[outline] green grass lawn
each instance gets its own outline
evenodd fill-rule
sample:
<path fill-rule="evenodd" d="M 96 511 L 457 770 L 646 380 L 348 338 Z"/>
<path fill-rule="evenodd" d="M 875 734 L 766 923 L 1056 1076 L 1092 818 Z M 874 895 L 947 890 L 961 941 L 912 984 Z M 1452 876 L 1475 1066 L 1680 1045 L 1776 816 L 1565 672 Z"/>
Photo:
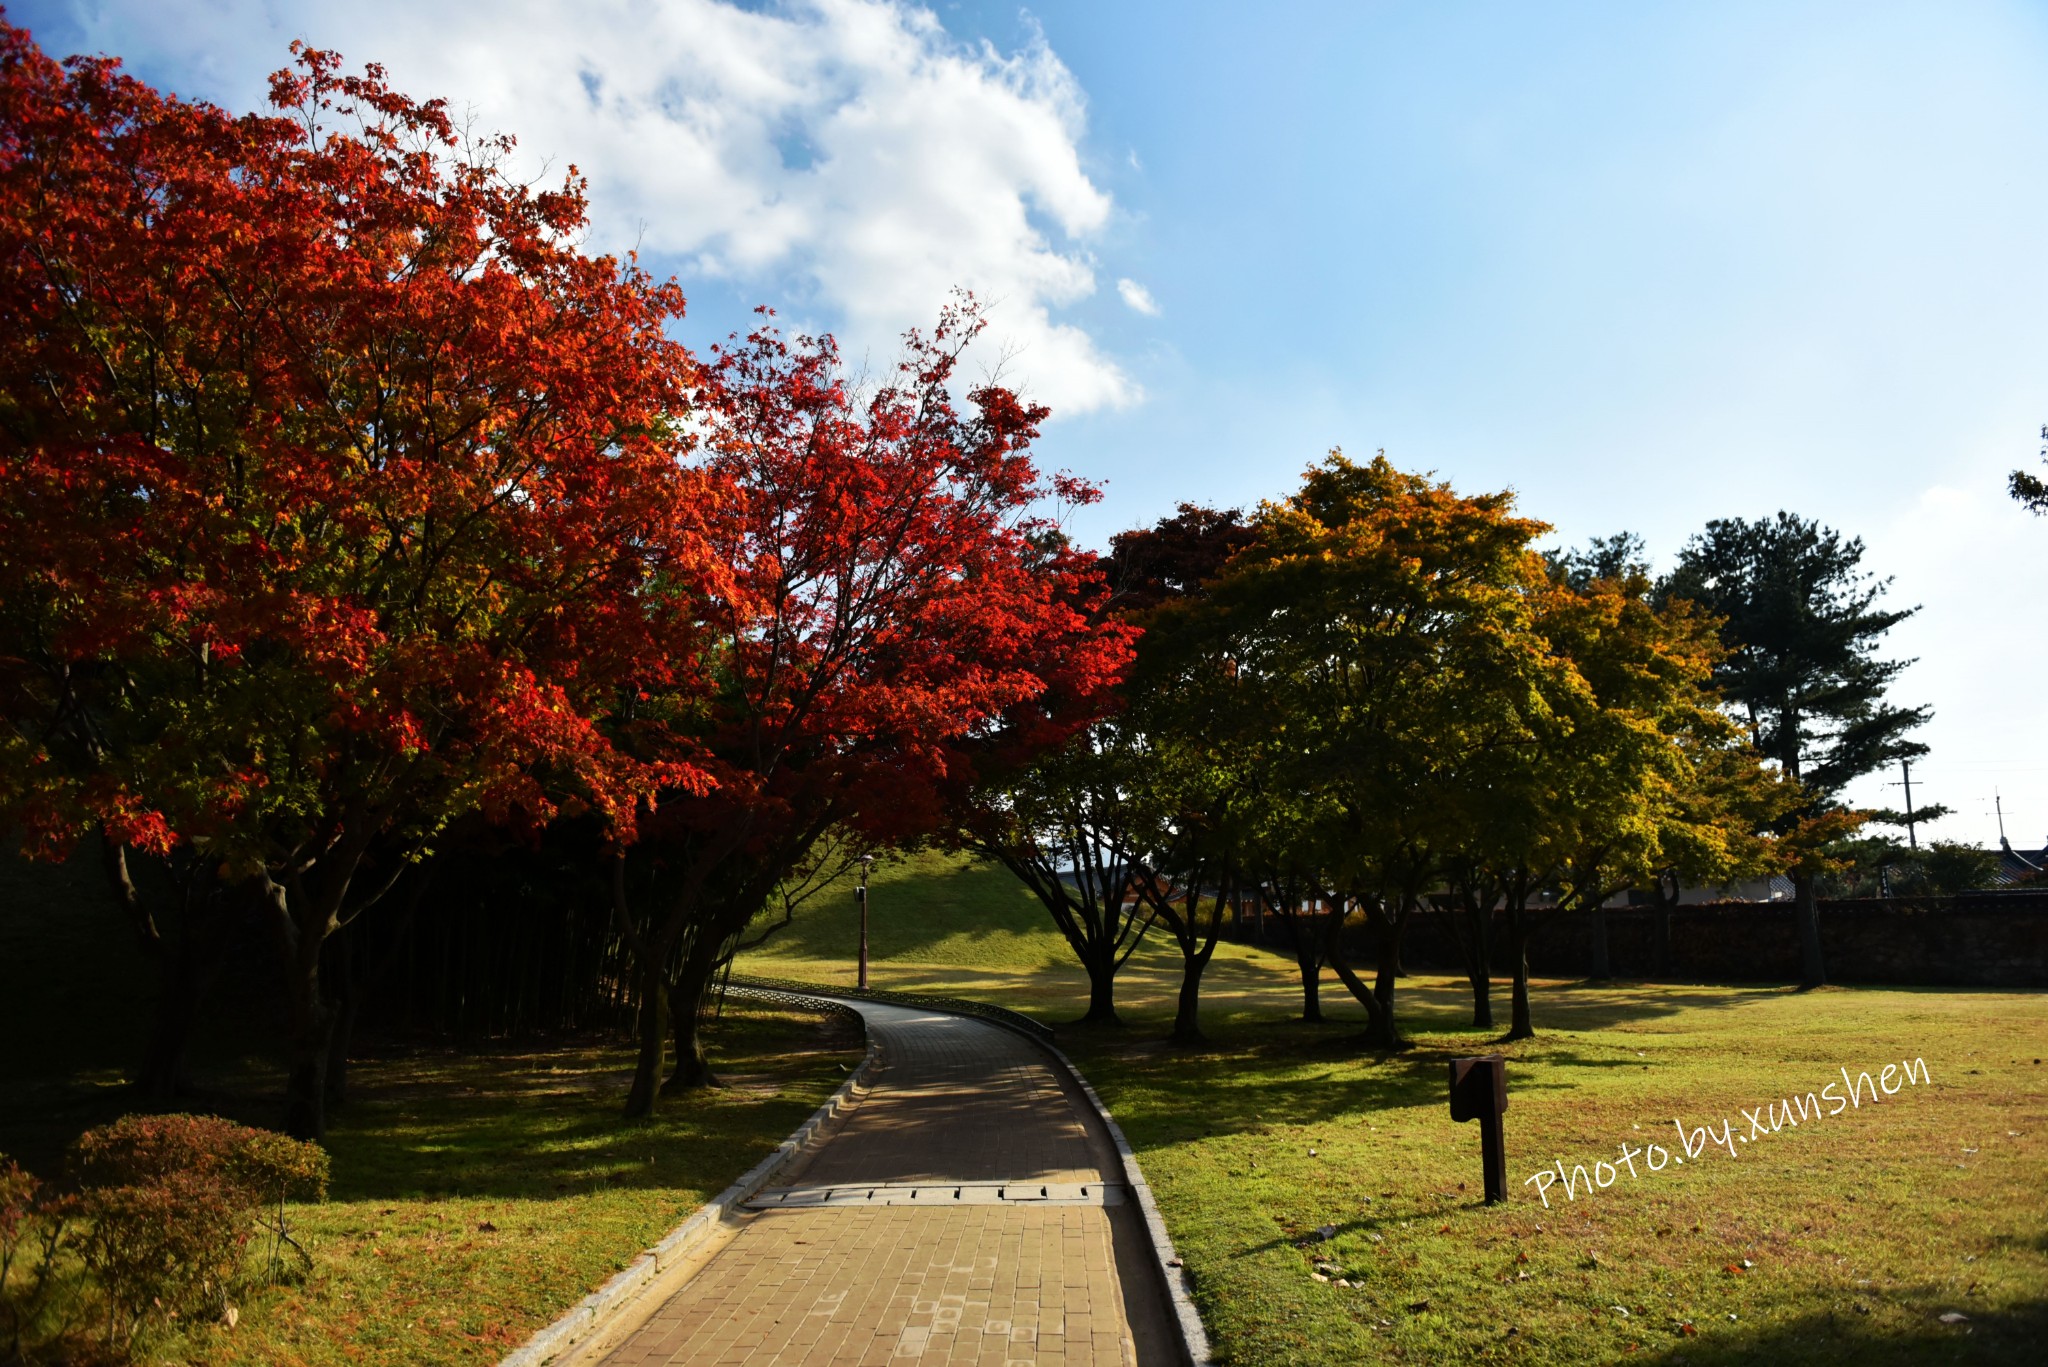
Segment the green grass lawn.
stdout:
<path fill-rule="evenodd" d="M 1061 1042 L 1102 1094 L 1140 1154 L 1223 1360 L 1236 1367 L 1365 1361 L 2036 1362 L 2048 1337 L 2048 1062 L 2048 996 L 1980 991 L 1537 983 L 1537 1039 L 1503 1048 L 1470 1027 L 1463 980 L 1421 975 L 1402 980 L 1401 1010 L 1416 1047 L 1384 1058 L 1357 1043 L 1365 1019 L 1333 980 L 1323 987 L 1327 1025 L 1302 1026 L 1292 961 L 1232 945 L 1219 949 L 1205 998 L 1210 1049 L 1165 1046 L 1179 959 L 1166 943 L 1140 952 L 1119 982 L 1124 1030 L 1060 1029 Z M 1085 982 L 1041 912 L 1000 872 L 930 856 L 874 878 L 872 934 L 876 985 L 973 996 L 1065 1023 L 1085 1007 Z M 1498 1048 L 1510 1058 L 1509 1204 L 1481 1205 L 1478 1128 L 1448 1119 L 1445 1060 Z M 1718 1148 L 1637 1176 L 1569 1200 L 1553 1185 L 1548 1209 L 1526 1180 L 1540 1167 L 1618 1162 L 1621 1146 L 1675 1145 L 1674 1118 L 1693 1128 L 1733 1121 L 1737 1158 Z M 1924 1059 L 1931 1082 L 1745 1143 L 1749 1110 L 1912 1057 Z M 749 970 L 833 984 L 851 980 L 852 910 L 836 898 L 821 902 L 806 931 L 749 956 Z"/>
<path fill-rule="evenodd" d="M 154 1336 L 141 1360 L 204 1364 L 491 1363 L 557 1316 L 758 1161 L 830 1094 L 862 1056 L 856 1032 L 840 1022 L 731 1002 L 712 1036 L 727 1087 L 663 1105 L 649 1122 L 619 1120 L 632 1057 L 623 1044 L 595 1039 L 461 1049 L 377 1043 L 351 1067 L 351 1101 L 331 1117 L 332 1199 L 294 1209 L 292 1223 L 315 1263 L 303 1285 L 247 1288 L 235 1295 L 239 1323 Z M 147 1019 L 150 977 L 91 867 L 36 868 L 0 862 L 0 1090 L 0 1150 L 55 1178 L 70 1138 L 131 1108 L 121 1080 Z M 194 1051 L 197 1093 L 183 1108 L 263 1125 L 276 1122 L 283 1076 L 275 1058 L 235 1023 L 237 1009 L 259 1008 L 228 985 L 202 1029 Z"/>
<path fill-rule="evenodd" d="M 2035 993 L 1537 983 L 1538 1039 L 1510 1047 L 1509 1204 L 1481 1206 L 1477 1128 L 1448 1120 L 1444 1060 L 1495 1046 L 1469 1027 L 1463 981 L 1422 974 L 1402 980 L 1400 1011 L 1416 1047 L 1384 1058 L 1358 1044 L 1365 1019 L 1334 981 L 1324 984 L 1326 1025 L 1302 1026 L 1292 961 L 1266 951 L 1224 945 L 1206 979 L 1206 1050 L 1164 1045 L 1179 965 L 1170 943 L 1147 944 L 1119 979 L 1124 1029 L 1079 1030 L 1086 983 L 1040 908 L 1002 871 L 930 854 L 876 869 L 870 922 L 876 985 L 979 997 L 1050 1020 L 1139 1150 L 1224 1361 L 1233 1367 L 1391 1360 L 2035 1363 L 2048 1330 L 2048 1056 L 2048 998 Z M 389 1048 L 355 1065 L 356 1100 L 334 1120 L 335 1199 L 298 1214 L 318 1264 L 307 1284 L 249 1296 L 239 1326 L 159 1343 L 161 1359 L 206 1363 L 489 1362 L 593 1287 L 802 1120 L 858 1056 L 811 1018 L 736 1008 L 711 1044 L 731 1088 L 634 1126 L 615 1120 L 627 1055 L 595 1041 L 476 1053 Z M 147 990 L 147 973 L 115 951 L 121 928 L 91 875 L 0 870 L 0 1150 L 50 1159 L 77 1130 L 117 1112 L 135 1024 L 116 1007 Z M 1749 1129 L 1740 1112 L 1905 1058 L 1924 1058 L 1931 1080 L 1874 1103 L 1650 1171 L 1543 1205 L 1526 1179 L 1540 1167 L 1617 1162 L 1621 1146 L 1674 1145 L 1672 1121 Z M 742 962 L 745 970 L 838 986 L 853 980 L 854 905 L 842 886 Z M 203 1031 L 204 1108 L 260 1122 L 275 1108 L 276 1064 L 214 1021 Z"/>

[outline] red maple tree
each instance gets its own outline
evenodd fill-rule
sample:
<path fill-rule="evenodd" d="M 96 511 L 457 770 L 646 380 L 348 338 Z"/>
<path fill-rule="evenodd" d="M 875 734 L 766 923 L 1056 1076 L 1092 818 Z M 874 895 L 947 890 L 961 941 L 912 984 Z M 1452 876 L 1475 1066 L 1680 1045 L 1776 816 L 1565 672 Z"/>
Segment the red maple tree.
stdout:
<path fill-rule="evenodd" d="M 273 113 L 240 117 L 161 94 L 102 59 L 52 62 L 21 29 L 0 24 L 0 394 L 0 805 L 47 854 L 97 826 L 112 849 L 183 850 L 206 876 L 258 890 L 277 931 L 293 1006 L 289 1128 L 320 1134 L 330 1005 L 322 984 L 322 950 L 469 809 L 537 824 L 573 789 L 629 838 L 639 797 L 707 783 L 678 752 L 633 758 L 614 749 L 600 724 L 627 680 L 683 698 L 699 686 L 694 634 L 713 569 L 700 520 L 720 509 L 717 465 L 686 460 L 698 366 L 664 329 L 683 312 L 680 293 L 630 263 L 581 252 L 582 182 L 533 193 L 498 169 L 509 141 L 465 142 L 438 102 L 416 102 L 312 49 L 272 80 Z"/>
<path fill-rule="evenodd" d="M 1066 477 L 1042 478 L 1026 452 L 1047 412 L 993 382 L 952 394 L 960 353 L 982 326 L 977 306 L 961 299 L 930 334 L 909 333 L 901 362 L 873 392 L 857 392 L 842 372 L 831 338 L 786 340 L 769 325 L 715 354 L 707 387 L 705 471 L 734 492 L 708 532 L 730 576 L 708 614 L 717 639 L 705 656 L 710 694 L 651 700 L 624 729 L 637 755 L 682 762 L 716 780 L 708 788 L 666 796 L 615 858 L 616 913 L 635 955 L 643 1011 L 640 1059 L 627 1113 L 643 1114 L 653 1105 L 664 1045 L 664 1005 L 677 1050 L 667 1091 L 710 1082 L 696 1026 L 706 986 L 775 891 L 829 831 L 876 843 L 926 835 L 942 823 L 942 790 L 961 781 L 973 744 L 1005 713 L 1052 690 L 1091 692 L 1125 667 L 1129 632 L 1091 620 L 1085 603 L 1100 591 L 1091 564 L 1065 550 L 1043 502 L 1093 499 L 1095 491 Z"/>

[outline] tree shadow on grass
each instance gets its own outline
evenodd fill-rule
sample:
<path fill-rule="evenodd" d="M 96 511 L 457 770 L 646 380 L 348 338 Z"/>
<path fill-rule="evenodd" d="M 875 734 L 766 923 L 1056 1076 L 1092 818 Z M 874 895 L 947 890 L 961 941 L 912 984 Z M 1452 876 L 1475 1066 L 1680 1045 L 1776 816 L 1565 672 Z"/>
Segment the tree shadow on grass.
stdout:
<path fill-rule="evenodd" d="M 361 1067 L 359 1096 L 336 1114 L 327 1143 L 334 1159 L 333 1194 L 343 1201 L 447 1196 L 545 1199 L 612 1190 L 721 1186 L 799 1126 L 858 1058 L 858 1037 L 838 1020 L 729 1009 L 711 1041 L 728 1085 L 661 1102 L 653 1118 L 631 1123 L 619 1118 L 632 1073 L 626 1049 L 610 1042 L 488 1053 L 436 1049 Z"/>
<path fill-rule="evenodd" d="M 1144 1144 L 1169 1144 L 1224 1134 L 1258 1134 L 1277 1126 L 1315 1126 L 1363 1114 L 1417 1108 L 1448 1111 L 1447 1060 L 1460 1051 L 1423 1047 L 1397 1054 L 1360 1057 L 1337 1040 L 1237 1036 L 1219 1042 L 1210 1054 L 1169 1051 L 1081 1052 L 1077 1058 L 1094 1083 L 1108 1089 L 1120 1123 Z M 1529 1082 L 1524 1090 L 1566 1088 L 1565 1082 Z M 1200 1095 L 1198 1107 L 1185 1103 L 1190 1095 Z M 1268 1075 L 1277 1065 L 1282 1076 Z"/>
<path fill-rule="evenodd" d="M 1860 1367 L 1916 1363 L 2036 1364 L 2041 1361 L 2043 1344 L 2048 1342 L 2048 1301 L 2036 1299 L 2003 1311 L 1968 1312 L 1968 1320 L 1951 1326 L 1928 1314 L 1924 1323 L 1903 1331 L 1895 1324 L 1880 1324 L 1853 1312 L 1818 1310 L 1754 1331 L 1716 1325 L 1711 1332 L 1633 1355 L 1628 1359 L 1688 1367 L 1721 1367 L 1725 1364 L 1854 1362 Z"/>
<path fill-rule="evenodd" d="M 326 1146 L 333 1158 L 332 1196 L 343 1201 L 413 1199 L 450 1196 L 543 1199 L 622 1189 L 722 1187 L 798 1126 L 860 1056 L 858 1032 L 833 1019 L 730 1008 L 709 1041 L 729 1085 L 687 1097 L 664 1099 L 652 1120 L 628 1123 L 620 1117 L 631 1074 L 629 1049 L 614 1041 L 588 1038 L 514 1047 L 405 1047 L 384 1039 L 352 1063 L 352 1099 L 332 1111 Z M 253 1060 L 200 1075 L 196 1089 L 166 1107 L 147 1107 L 124 1085 L 85 1086 L 73 1077 L 16 1097 L 35 1107 L 34 1125 L 10 1125 L 8 1151 L 48 1180 L 62 1180 L 64 1150 L 79 1133 L 133 1111 L 155 1109 L 213 1115 L 266 1128 L 277 1125 L 282 1073 L 266 1060 Z"/>

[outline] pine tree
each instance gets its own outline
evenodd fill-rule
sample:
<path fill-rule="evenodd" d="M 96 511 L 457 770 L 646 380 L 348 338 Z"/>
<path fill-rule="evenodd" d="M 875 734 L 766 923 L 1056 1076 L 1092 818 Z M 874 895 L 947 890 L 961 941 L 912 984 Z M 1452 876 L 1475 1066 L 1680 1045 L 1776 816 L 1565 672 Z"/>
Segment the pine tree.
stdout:
<path fill-rule="evenodd" d="M 1672 573 L 1659 587 L 1663 600 L 1687 599 L 1724 620 L 1721 634 L 1729 655 L 1715 671 L 1725 702 L 1746 722 L 1755 748 L 1810 791 L 1811 797 L 1793 821 L 1840 809 L 1839 793 L 1856 778 L 1927 751 L 1908 735 L 1932 716 L 1928 707 L 1903 708 L 1886 701 L 1886 690 L 1911 660 L 1882 660 L 1876 653 L 1885 633 L 1919 609 L 1880 606 L 1890 583 L 1861 569 L 1864 544 L 1782 510 L 1774 519 L 1716 519 L 1686 544 Z M 1801 931 L 1804 986 L 1824 983 L 1813 872 L 1795 871 L 1796 906 Z"/>

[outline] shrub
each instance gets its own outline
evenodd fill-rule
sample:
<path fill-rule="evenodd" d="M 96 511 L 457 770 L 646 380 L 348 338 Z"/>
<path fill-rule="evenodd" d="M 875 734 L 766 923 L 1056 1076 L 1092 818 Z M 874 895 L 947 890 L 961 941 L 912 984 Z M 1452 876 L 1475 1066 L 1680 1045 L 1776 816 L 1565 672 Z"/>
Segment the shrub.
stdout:
<path fill-rule="evenodd" d="M 34 1176 L 0 1154 L 0 1315 L 4 1315 L 5 1350 L 0 1360 L 10 1364 L 30 1361 L 26 1350 L 31 1340 L 45 1344 L 68 1337 L 72 1325 L 68 1317 L 58 1313 L 66 1292 L 76 1292 L 75 1280 L 56 1277 L 58 1253 L 76 1216 L 76 1197 L 48 1195 Z M 66 1358 L 85 1361 L 73 1353 Z"/>
<path fill-rule="evenodd" d="M 6 1313 L 10 1357 L 20 1357 L 24 1315 L 9 1291 L 9 1282 L 14 1272 L 17 1253 L 30 1232 L 38 1181 L 10 1159 L 0 1158 L 0 1309 Z"/>
<path fill-rule="evenodd" d="M 12 1160 L 0 1155 L 0 1292 L 4 1292 L 20 1242 L 27 1232 L 39 1182 Z"/>
<path fill-rule="evenodd" d="M 218 1177 L 196 1173 L 175 1173 L 147 1183 L 90 1188 L 80 1196 L 79 1212 L 87 1222 L 75 1245 L 83 1264 L 106 1300 L 105 1339 L 109 1347 L 125 1349 L 153 1312 L 168 1316 L 225 1309 L 227 1285 L 240 1261 L 251 1230 L 234 1188 Z"/>
<path fill-rule="evenodd" d="M 262 1211 L 264 1228 L 271 1236 L 271 1276 L 281 1275 L 280 1249 L 286 1242 L 306 1256 L 289 1234 L 283 1213 L 287 1199 L 324 1197 L 330 1165 L 319 1146 L 211 1117 L 138 1114 L 85 1133 L 72 1146 L 68 1168 L 83 1188 L 77 1208 L 87 1225 L 74 1244 L 86 1270 L 106 1298 L 105 1339 L 109 1347 L 124 1351 L 151 1314 L 219 1313 L 251 1232 L 250 1213 Z"/>
<path fill-rule="evenodd" d="M 328 1157 L 318 1146 L 214 1117 L 169 1114 L 129 1116 L 80 1136 L 71 1147 L 70 1173 L 84 1186 L 149 1185 L 181 1173 L 210 1176 L 241 1192 L 250 1206 L 295 1196 L 316 1198 L 324 1195 L 328 1173 Z"/>

